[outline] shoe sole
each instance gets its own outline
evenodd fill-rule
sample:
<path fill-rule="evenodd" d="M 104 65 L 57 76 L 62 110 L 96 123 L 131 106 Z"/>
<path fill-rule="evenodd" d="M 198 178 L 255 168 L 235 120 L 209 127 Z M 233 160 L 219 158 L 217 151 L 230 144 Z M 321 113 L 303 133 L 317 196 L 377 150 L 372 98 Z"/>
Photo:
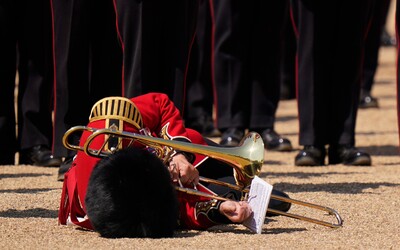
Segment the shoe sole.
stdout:
<path fill-rule="evenodd" d="M 358 157 L 356 160 L 350 163 L 344 163 L 345 165 L 354 166 L 371 166 L 371 159 L 368 157 Z"/>
<path fill-rule="evenodd" d="M 54 159 L 43 163 L 33 163 L 32 165 L 36 166 L 51 167 L 58 167 L 60 166 L 62 162 L 59 160 Z"/>
<path fill-rule="evenodd" d="M 369 104 L 363 104 L 358 106 L 360 107 L 358 108 L 362 109 L 377 108 L 379 108 L 379 105 L 375 104 L 367 105 Z"/>
<path fill-rule="evenodd" d="M 336 158 L 332 159 L 332 157 L 330 157 L 329 164 L 332 165 L 341 164 L 349 166 L 371 166 L 371 158 L 367 156 L 360 156 L 352 162 L 347 162 L 341 161 L 341 160 Z"/>
<path fill-rule="evenodd" d="M 295 163 L 296 166 L 304 166 L 317 167 L 325 165 L 323 163 L 319 163 L 315 161 L 310 157 L 303 157 L 301 158 L 296 160 Z"/>
<path fill-rule="evenodd" d="M 64 174 L 58 174 L 57 179 L 57 181 L 64 181 Z"/>
<path fill-rule="evenodd" d="M 37 162 L 30 160 L 20 160 L 18 164 L 21 165 L 31 165 L 35 166 L 50 167 L 59 167 L 61 164 L 62 163 L 61 160 L 57 159 L 49 159 L 48 161 L 44 162 Z"/>

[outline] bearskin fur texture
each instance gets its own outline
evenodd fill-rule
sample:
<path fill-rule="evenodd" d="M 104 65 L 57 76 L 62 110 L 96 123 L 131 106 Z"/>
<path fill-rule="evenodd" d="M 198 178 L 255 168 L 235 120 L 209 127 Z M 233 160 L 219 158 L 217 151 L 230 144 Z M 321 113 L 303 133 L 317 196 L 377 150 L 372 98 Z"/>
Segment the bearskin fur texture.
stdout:
<path fill-rule="evenodd" d="M 134 148 L 127 148 L 119 151 L 109 157 L 102 159 L 96 166 L 91 175 L 85 199 L 87 214 L 91 223 L 94 228 L 102 237 L 111 238 L 131 237 L 134 238 L 154 238 L 171 237 L 177 225 L 178 215 L 178 203 L 176 191 L 172 185 L 169 172 L 159 158 L 144 149 Z"/>

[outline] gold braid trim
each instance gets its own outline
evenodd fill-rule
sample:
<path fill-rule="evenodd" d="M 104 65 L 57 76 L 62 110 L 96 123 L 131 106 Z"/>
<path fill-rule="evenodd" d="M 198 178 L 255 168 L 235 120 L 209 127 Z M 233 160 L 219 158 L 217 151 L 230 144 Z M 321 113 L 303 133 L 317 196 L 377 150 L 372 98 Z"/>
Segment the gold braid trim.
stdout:
<path fill-rule="evenodd" d="M 213 220 L 209 217 L 209 212 L 212 210 L 219 210 L 220 201 L 219 203 L 218 200 L 214 199 L 212 199 L 212 200 L 200 202 L 197 202 L 195 206 L 195 218 L 197 219 L 201 214 L 206 216 L 209 220 Z"/>
<path fill-rule="evenodd" d="M 226 216 L 219 212 L 220 204 L 221 206 L 222 201 L 216 199 L 212 199 L 212 200 L 201 202 L 197 202 L 195 208 L 195 216 L 196 220 L 201 219 L 199 218 L 203 216 L 205 217 L 211 222 L 215 224 L 231 224 L 232 222 Z"/>

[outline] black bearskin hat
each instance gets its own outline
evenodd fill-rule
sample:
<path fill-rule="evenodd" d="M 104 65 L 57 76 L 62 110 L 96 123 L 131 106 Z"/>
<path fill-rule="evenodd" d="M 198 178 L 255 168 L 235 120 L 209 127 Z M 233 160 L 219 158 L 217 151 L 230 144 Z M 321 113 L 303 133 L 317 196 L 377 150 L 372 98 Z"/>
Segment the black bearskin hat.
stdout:
<path fill-rule="evenodd" d="M 99 232 L 102 237 L 111 238 L 119 238 L 123 237 L 142 238 L 147 237 L 152 238 L 171 237 L 177 225 L 178 215 L 178 204 L 176 192 L 171 182 L 170 175 L 167 169 L 160 159 L 143 149 L 129 147 L 118 151 L 109 157 L 102 159 L 95 167 L 91 175 L 85 199 L 86 208 L 88 217 L 95 231 Z"/>

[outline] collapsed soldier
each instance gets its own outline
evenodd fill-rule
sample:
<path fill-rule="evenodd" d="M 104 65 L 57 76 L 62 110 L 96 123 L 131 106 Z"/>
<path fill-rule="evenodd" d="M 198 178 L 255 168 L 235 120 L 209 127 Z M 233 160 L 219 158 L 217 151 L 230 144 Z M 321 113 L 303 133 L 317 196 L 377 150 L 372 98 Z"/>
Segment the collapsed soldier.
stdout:
<path fill-rule="evenodd" d="M 82 150 L 78 152 L 69 170 L 65 175 L 58 221 L 64 225 L 70 223 L 99 232 L 102 237 L 149 237 L 153 238 L 170 237 L 177 228 L 203 230 L 218 224 L 241 223 L 251 216 L 252 210 L 248 203 L 240 200 L 241 193 L 227 188 L 199 182 L 200 176 L 235 184 L 234 168 L 225 163 L 202 155 L 173 150 L 166 164 L 152 152 L 153 150 L 138 143 L 131 145 L 126 141 L 120 143 L 116 142 L 107 142 L 108 149 L 116 153 L 102 159 L 87 155 Z M 112 128 L 116 130 L 143 134 L 156 137 L 205 145 L 214 143 L 204 138 L 196 131 L 186 128 L 178 110 L 165 94 L 150 93 L 133 98 L 111 97 L 102 99 L 93 106 L 87 127 L 95 129 Z M 175 191 L 175 185 L 194 188 L 200 191 L 231 198 L 228 202 Z M 290 203 L 271 200 L 268 207 L 282 211 L 289 211 Z M 78 146 L 83 147 L 88 137 L 92 134 L 92 130 L 84 130 Z M 106 140 L 103 135 L 102 138 L 96 138 L 91 145 L 99 150 Z M 285 193 L 273 189 L 273 194 L 288 197 Z"/>

